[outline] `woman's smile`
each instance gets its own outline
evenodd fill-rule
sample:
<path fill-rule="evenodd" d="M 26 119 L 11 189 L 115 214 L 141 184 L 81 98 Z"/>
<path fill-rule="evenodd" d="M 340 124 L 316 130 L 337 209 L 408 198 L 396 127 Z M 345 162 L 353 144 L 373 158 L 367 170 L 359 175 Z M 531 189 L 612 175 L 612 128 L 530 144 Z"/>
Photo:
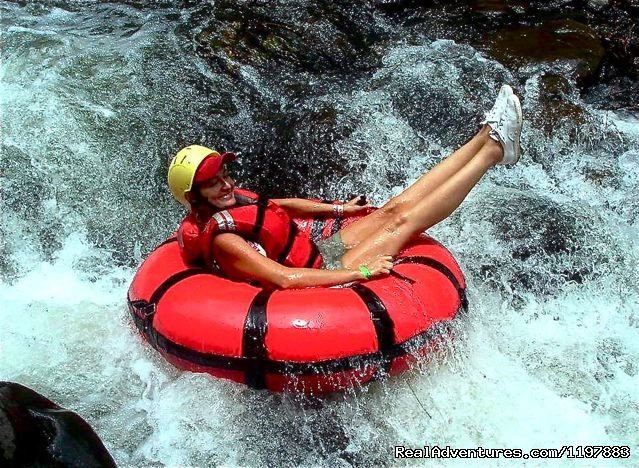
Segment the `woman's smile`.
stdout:
<path fill-rule="evenodd" d="M 233 187 L 230 192 L 224 195 L 221 195 L 217 197 L 213 197 L 213 199 L 209 198 L 209 202 L 215 206 L 219 208 L 227 208 L 235 204 L 234 189 Z"/>

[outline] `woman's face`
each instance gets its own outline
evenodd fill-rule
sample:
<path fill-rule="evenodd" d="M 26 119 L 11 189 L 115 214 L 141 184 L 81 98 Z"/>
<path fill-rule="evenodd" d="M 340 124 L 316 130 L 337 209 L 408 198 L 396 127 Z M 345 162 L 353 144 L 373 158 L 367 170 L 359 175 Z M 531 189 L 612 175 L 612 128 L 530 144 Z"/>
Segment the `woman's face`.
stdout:
<path fill-rule="evenodd" d="M 228 173 L 226 166 L 224 165 L 216 175 L 216 176 L 202 183 L 198 184 L 198 189 L 202 197 L 208 201 L 208 203 L 217 208 L 224 209 L 232 207 L 236 202 L 234 195 L 234 191 L 235 183 Z"/>

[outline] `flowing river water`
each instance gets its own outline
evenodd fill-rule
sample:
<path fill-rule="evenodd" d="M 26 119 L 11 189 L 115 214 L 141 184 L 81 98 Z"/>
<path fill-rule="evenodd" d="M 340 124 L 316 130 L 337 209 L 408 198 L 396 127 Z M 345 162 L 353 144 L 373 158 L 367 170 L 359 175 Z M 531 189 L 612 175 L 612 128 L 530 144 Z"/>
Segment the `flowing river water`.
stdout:
<path fill-rule="evenodd" d="M 559 448 L 563 445 L 628 445 L 631 459 L 561 460 L 572 466 L 636 466 L 639 462 L 639 116 L 589 105 L 571 82 L 564 95 L 582 111 L 580 122 L 562 119 L 549 134 L 543 131 L 544 112 L 540 98 L 544 69 L 529 69 L 519 76 L 469 46 L 424 35 L 404 42 L 393 31 L 376 51 L 380 63 L 347 79 L 333 73 L 288 76 L 284 66 L 272 76 L 226 53 L 224 67 L 212 67 L 198 44 L 208 23 L 198 2 L 143 4 L 77 2 L 25 3 L 1 2 L 2 60 L 0 71 L 2 237 L 0 241 L 0 379 L 25 384 L 82 416 L 93 426 L 120 466 L 300 465 L 365 466 L 405 463 L 430 466 L 429 460 L 394 460 L 393 446 L 449 445 L 454 448 Z M 258 392 L 204 375 L 175 370 L 142 341 L 129 320 L 125 302 L 127 288 L 143 256 L 173 231 L 183 213 L 171 199 L 164 181 L 168 160 L 184 143 L 205 143 L 240 152 L 239 182 L 248 187 L 282 194 L 344 197 L 351 193 L 366 193 L 379 205 L 470 137 L 503 81 L 513 83 L 523 98 L 525 156 L 516 167 L 492 169 L 453 216 L 430 231 L 455 254 L 467 276 L 470 310 L 442 355 L 404 375 L 343 394 L 314 399 Z M 277 119 L 294 117 L 285 136 L 273 137 Z M 314 48 L 332 45 L 319 27 Z M 372 18 L 378 31 L 392 31 L 384 18 Z M 438 460 L 441 466 L 467 465 L 464 460 Z M 548 460 L 529 460 L 531 466 L 557 466 Z M 491 466 L 511 466 L 511 460 L 491 460 Z M 286 138 L 281 153 L 271 146 Z M 315 145 L 330 140 L 330 151 Z"/>

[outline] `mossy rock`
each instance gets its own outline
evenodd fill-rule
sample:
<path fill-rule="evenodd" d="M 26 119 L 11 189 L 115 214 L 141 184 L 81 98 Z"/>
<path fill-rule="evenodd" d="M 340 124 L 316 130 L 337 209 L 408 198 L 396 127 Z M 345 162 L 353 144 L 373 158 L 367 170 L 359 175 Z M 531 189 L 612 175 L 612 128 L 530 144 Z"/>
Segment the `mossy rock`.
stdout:
<path fill-rule="evenodd" d="M 595 31 L 586 25 L 570 19 L 547 21 L 539 26 L 527 26 L 503 29 L 496 34 L 490 48 L 490 53 L 499 61 L 510 67 L 517 68 L 528 65 L 541 64 L 553 64 L 559 62 L 569 65 L 574 79 L 581 84 L 594 77 L 604 56 L 605 51 L 601 41 Z"/>

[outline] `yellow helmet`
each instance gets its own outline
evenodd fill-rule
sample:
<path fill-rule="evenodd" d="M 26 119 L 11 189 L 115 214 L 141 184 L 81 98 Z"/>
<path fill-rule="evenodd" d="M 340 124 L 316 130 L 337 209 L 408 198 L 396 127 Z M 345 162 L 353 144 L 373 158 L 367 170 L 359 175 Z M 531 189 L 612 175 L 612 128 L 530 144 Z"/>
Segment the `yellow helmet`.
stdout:
<path fill-rule="evenodd" d="M 171 192 L 176 200 L 188 208 L 190 205 L 185 196 L 186 192 L 191 190 L 196 171 L 204 159 L 211 155 L 221 156 L 218 152 L 206 147 L 198 145 L 191 145 L 179 151 L 171 162 L 168 171 L 168 184 Z"/>

